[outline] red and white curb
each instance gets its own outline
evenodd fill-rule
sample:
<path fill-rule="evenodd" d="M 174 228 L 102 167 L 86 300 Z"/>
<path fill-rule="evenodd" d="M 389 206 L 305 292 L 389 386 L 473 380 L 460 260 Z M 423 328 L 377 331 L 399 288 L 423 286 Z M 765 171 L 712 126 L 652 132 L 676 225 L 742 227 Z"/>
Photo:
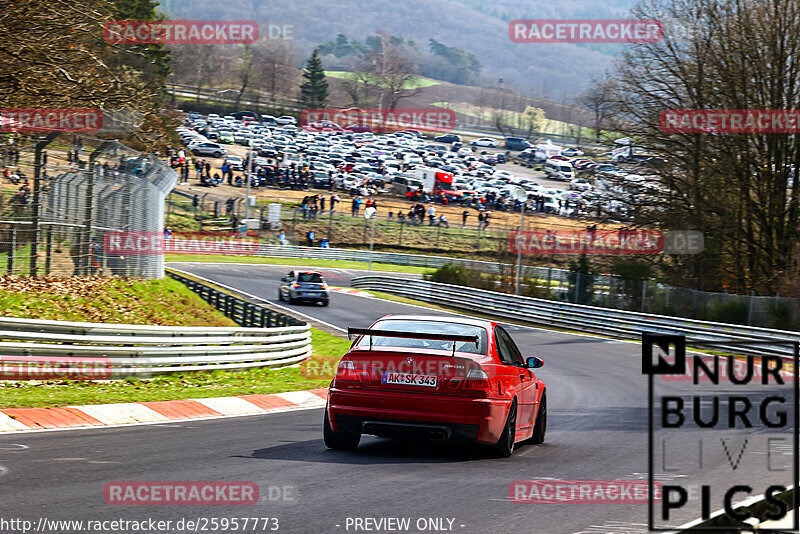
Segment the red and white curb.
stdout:
<path fill-rule="evenodd" d="M 333 292 L 342 293 L 358 296 L 372 298 L 376 298 L 371 293 L 361 290 L 353 288 L 337 287 L 329 286 L 329 290 Z"/>
<path fill-rule="evenodd" d="M 178 400 L 74 406 L 49 408 L 25 408 L 0 410 L 0 434 L 21 432 L 159 423 L 265 414 L 325 407 L 327 388 L 311 390 L 280 393 Z"/>

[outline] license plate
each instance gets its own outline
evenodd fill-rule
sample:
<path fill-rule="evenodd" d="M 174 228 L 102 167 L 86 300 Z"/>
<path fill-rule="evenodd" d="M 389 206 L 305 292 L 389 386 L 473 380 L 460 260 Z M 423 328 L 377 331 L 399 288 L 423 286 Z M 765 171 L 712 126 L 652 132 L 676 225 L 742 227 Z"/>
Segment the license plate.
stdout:
<path fill-rule="evenodd" d="M 384 372 L 382 378 L 382 383 L 387 384 L 405 385 L 429 387 L 437 387 L 437 376 L 433 375 L 425 375 L 404 373 Z"/>

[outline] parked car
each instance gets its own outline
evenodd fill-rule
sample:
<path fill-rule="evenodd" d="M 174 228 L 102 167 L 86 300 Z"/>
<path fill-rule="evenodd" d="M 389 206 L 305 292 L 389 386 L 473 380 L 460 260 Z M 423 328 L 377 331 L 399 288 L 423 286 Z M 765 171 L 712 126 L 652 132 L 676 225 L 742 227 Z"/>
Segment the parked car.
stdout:
<path fill-rule="evenodd" d="M 581 170 L 593 164 L 594 162 L 588 159 L 578 159 L 572 161 L 573 167 L 577 170 Z"/>
<path fill-rule="evenodd" d="M 532 147 L 533 145 L 523 138 L 517 137 L 507 137 L 505 140 L 505 148 L 512 150 L 519 150 L 521 151 Z"/>
<path fill-rule="evenodd" d="M 613 164 L 596 164 L 589 167 L 592 173 L 611 172 L 620 172 L 622 169 Z"/>
<path fill-rule="evenodd" d="M 441 135 L 434 138 L 434 141 L 445 143 L 461 142 L 461 137 L 458 135 L 450 133 Z"/>
<path fill-rule="evenodd" d="M 323 424 L 324 445 L 335 450 L 355 450 L 363 433 L 386 437 L 404 437 L 473 442 L 491 447 L 495 456 L 510 457 L 518 442 L 544 443 L 547 418 L 546 384 L 533 373 L 544 364 L 538 357 L 524 358 L 511 337 L 502 326 L 492 321 L 432 316 L 385 316 L 366 329 L 349 329 L 347 333 L 357 337 L 349 351 L 342 357 L 328 392 Z"/>
<path fill-rule="evenodd" d="M 297 124 L 297 120 L 295 117 L 289 116 L 280 116 L 275 119 L 276 123 L 280 125 L 293 125 Z"/>
<path fill-rule="evenodd" d="M 637 163 L 641 165 L 649 166 L 661 169 L 665 167 L 668 163 L 666 159 L 661 157 L 653 156 L 655 157 L 650 157 L 642 160 Z"/>
<path fill-rule="evenodd" d="M 231 166 L 232 170 L 236 170 L 241 171 L 243 170 L 244 160 L 241 156 L 229 155 L 225 158 L 224 163 Z"/>
<path fill-rule="evenodd" d="M 261 122 L 266 125 L 277 125 L 277 118 L 271 115 L 261 115 Z"/>
<path fill-rule="evenodd" d="M 211 156 L 215 158 L 221 157 L 227 153 L 226 148 L 217 143 L 205 142 L 200 143 L 190 147 L 191 152 L 197 156 Z"/>
<path fill-rule="evenodd" d="M 561 155 L 571 158 L 572 158 L 584 155 L 584 152 L 574 148 L 567 148 L 561 151 Z"/>
<path fill-rule="evenodd" d="M 563 161 L 558 159 L 550 158 L 545 163 L 544 170 L 548 178 L 556 180 L 569 181 L 573 180 L 575 178 L 573 166 L 567 161 Z"/>
<path fill-rule="evenodd" d="M 259 117 L 255 112 L 249 111 L 240 111 L 232 114 L 234 118 L 239 121 L 249 120 L 250 121 L 258 121 Z"/>
<path fill-rule="evenodd" d="M 470 145 L 472 146 L 493 147 L 497 147 L 499 143 L 496 139 L 490 138 L 481 138 L 470 141 Z"/>
<path fill-rule="evenodd" d="M 313 271 L 291 271 L 281 279 L 278 296 L 280 301 L 286 301 L 291 304 L 303 301 L 309 301 L 322 304 L 324 306 L 328 306 L 329 302 L 329 296 L 328 287 L 323 277 L 319 272 Z"/>
<path fill-rule="evenodd" d="M 570 183 L 570 189 L 577 191 L 586 191 L 591 188 L 591 184 L 586 180 L 582 178 L 575 178 Z"/>

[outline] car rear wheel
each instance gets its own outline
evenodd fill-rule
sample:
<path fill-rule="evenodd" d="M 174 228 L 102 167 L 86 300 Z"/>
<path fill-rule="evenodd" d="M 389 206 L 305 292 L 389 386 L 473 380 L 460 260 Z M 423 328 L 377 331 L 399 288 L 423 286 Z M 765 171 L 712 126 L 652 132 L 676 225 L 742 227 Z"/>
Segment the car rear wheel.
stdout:
<path fill-rule="evenodd" d="M 222 156 L 221 152 L 214 152 L 213 155 L 213 157 L 218 158 Z"/>
<path fill-rule="evenodd" d="M 535 444 L 539 444 L 543 443 L 545 439 L 547 420 L 547 403 L 546 394 L 543 393 L 532 437 L 530 439 L 530 443 Z"/>
<path fill-rule="evenodd" d="M 333 450 L 346 450 L 351 451 L 356 449 L 360 443 L 361 434 L 352 432 L 338 431 L 334 431 L 330 425 L 327 408 L 324 415 L 324 429 L 323 436 L 326 447 Z"/>
<path fill-rule="evenodd" d="M 516 427 L 516 423 L 517 405 L 515 400 L 511 405 L 504 430 L 497 444 L 493 446 L 493 450 L 498 457 L 506 458 L 511 456 L 514 450 Z"/>

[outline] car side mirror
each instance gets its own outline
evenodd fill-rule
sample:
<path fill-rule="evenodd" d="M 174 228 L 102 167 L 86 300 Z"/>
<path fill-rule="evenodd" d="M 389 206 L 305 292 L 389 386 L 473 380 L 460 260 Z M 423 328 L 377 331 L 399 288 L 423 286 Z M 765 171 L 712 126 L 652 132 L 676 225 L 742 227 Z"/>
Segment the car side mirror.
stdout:
<path fill-rule="evenodd" d="M 526 360 L 526 364 L 528 368 L 539 368 L 543 366 L 544 364 L 543 360 L 537 357 L 533 356 L 532 357 L 528 357 Z"/>

